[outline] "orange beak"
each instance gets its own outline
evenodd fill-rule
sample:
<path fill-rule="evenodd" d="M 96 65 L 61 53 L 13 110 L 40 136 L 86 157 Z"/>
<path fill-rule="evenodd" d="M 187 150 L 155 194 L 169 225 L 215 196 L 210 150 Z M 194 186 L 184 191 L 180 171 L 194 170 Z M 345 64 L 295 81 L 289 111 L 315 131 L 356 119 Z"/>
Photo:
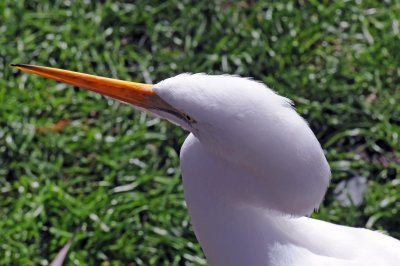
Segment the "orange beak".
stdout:
<path fill-rule="evenodd" d="M 152 84 L 145 84 L 119 80 L 97 76 L 76 72 L 54 68 L 30 65 L 22 64 L 14 64 L 11 65 L 23 71 L 35 74 L 69 84 L 91 90 L 135 106 L 147 109 L 153 109 L 164 110 L 168 112 L 175 111 L 172 107 L 162 99 L 154 92 Z"/>

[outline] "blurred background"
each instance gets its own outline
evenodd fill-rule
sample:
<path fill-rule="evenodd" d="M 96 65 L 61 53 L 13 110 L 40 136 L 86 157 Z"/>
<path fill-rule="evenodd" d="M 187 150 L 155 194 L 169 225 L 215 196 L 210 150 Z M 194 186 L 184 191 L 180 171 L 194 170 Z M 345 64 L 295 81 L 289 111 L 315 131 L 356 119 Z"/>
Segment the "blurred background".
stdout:
<path fill-rule="evenodd" d="M 320 1 L 311 0 L 269 1 L 193 1 L 181 0 L 159 1 L 91 1 L 87 0 L 29 1 L 2 0 L 0 7 L 0 265 L 48 265 L 64 245 L 71 239 L 73 243 L 65 265 L 207 265 L 192 230 L 184 201 L 179 168 L 179 149 L 187 133 L 172 125 L 97 94 L 17 71 L 9 63 L 28 63 L 62 68 L 121 79 L 151 83 L 183 72 L 228 73 L 254 77 L 295 102 L 298 112 L 306 118 L 324 148 L 332 170 L 332 182 L 323 205 L 312 217 L 336 223 L 384 231 L 400 239 L 400 64 L 400 2 L 396 0 Z"/>

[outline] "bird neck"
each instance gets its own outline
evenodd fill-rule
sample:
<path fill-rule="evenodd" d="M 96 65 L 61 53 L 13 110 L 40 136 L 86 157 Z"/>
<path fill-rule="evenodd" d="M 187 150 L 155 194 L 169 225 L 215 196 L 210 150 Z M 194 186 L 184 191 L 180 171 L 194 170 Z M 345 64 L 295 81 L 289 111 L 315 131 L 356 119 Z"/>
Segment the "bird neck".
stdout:
<path fill-rule="evenodd" d="M 242 181 L 249 177 L 247 173 L 214 155 L 208 152 L 194 136 L 190 135 L 185 142 L 181 151 L 181 162 L 185 197 L 195 233 L 205 253 L 210 265 L 273 265 L 272 253 L 276 252 L 276 243 L 283 241 L 287 243 L 292 241 L 289 233 L 293 224 L 289 222 L 289 216 L 280 214 L 276 211 L 261 208 L 252 204 L 251 195 L 256 195 L 259 184 L 251 182 L 245 186 Z M 256 196 L 253 202 L 257 202 Z"/>

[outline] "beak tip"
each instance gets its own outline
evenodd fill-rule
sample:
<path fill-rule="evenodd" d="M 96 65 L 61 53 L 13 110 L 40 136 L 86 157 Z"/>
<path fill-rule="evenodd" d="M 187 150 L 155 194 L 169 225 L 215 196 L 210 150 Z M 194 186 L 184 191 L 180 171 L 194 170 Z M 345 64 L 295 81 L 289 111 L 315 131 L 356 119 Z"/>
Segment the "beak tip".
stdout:
<path fill-rule="evenodd" d="M 18 67 L 16 68 L 21 67 L 33 67 L 33 65 L 25 64 L 10 64 L 10 66 L 14 67 Z"/>

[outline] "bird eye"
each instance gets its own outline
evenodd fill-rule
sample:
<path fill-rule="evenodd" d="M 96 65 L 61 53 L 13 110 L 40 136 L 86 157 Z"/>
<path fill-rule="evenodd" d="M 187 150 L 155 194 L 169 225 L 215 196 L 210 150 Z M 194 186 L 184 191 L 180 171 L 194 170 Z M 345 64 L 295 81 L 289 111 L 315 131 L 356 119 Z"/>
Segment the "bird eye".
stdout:
<path fill-rule="evenodd" d="M 184 116 L 187 121 L 192 123 L 193 121 L 194 123 L 194 119 L 190 116 L 186 114 L 184 114 Z"/>

